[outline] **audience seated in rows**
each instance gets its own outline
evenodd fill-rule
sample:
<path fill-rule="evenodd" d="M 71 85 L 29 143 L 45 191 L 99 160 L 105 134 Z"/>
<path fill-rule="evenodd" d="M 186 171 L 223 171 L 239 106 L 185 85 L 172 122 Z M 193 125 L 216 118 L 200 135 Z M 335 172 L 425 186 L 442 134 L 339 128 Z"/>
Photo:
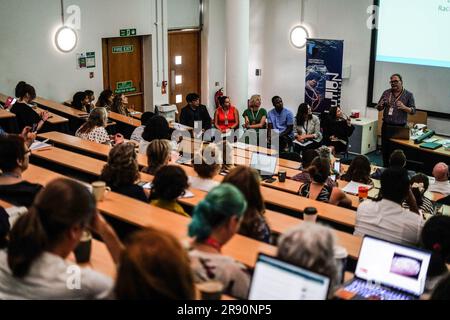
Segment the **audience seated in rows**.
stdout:
<path fill-rule="evenodd" d="M 390 241 L 415 246 L 419 244 L 420 235 L 424 224 L 422 217 L 417 214 L 418 210 L 416 202 L 411 190 L 407 171 L 402 168 L 394 168 L 385 169 L 381 177 L 381 189 L 380 193 L 381 199 L 380 201 L 367 200 L 361 203 L 357 210 L 355 231 L 355 235 L 361 236 L 368 235 Z M 403 208 L 402 203 L 406 200 L 412 211 Z"/>
<path fill-rule="evenodd" d="M 323 135 L 324 137 L 323 142 L 325 146 L 333 147 L 335 153 L 339 153 L 346 152 L 349 146 L 349 139 L 352 135 L 355 129 L 355 128 L 351 123 L 351 119 L 345 117 L 340 107 L 335 106 L 330 108 L 328 116 L 324 118 L 325 120 L 321 124 L 323 131 Z"/>
<path fill-rule="evenodd" d="M 110 111 L 112 106 L 114 97 L 114 93 L 111 90 L 107 89 L 103 91 L 102 91 L 95 106 L 97 107 L 104 108 L 108 111 Z"/>
<path fill-rule="evenodd" d="M 430 292 L 434 290 L 439 282 L 449 274 L 449 270 L 446 264 L 450 263 L 450 216 L 436 216 L 429 219 L 426 223 L 422 231 L 422 242 L 423 248 L 432 252 L 430 263 L 427 276 L 426 291 Z"/>
<path fill-rule="evenodd" d="M 30 151 L 24 140 L 21 136 L 13 135 L 6 136 L 0 136 L 0 169 L 2 173 L 0 176 L 0 198 L 5 201 L 17 206 L 21 206 L 30 207 L 35 197 L 42 188 L 41 185 L 28 182 L 23 179 L 22 174 L 27 170 L 29 163 Z"/>
<path fill-rule="evenodd" d="M 439 163 L 434 167 L 433 172 L 433 177 L 435 178 L 435 182 L 430 186 L 430 191 L 432 192 L 436 192 L 441 193 L 447 196 L 450 195 L 449 169 L 448 165 L 444 163 Z"/>
<path fill-rule="evenodd" d="M 106 129 L 108 118 L 107 112 L 105 108 L 94 108 L 91 112 L 88 119 L 86 123 L 84 124 L 76 131 L 75 135 L 80 138 L 86 140 L 94 142 L 101 144 L 112 145 L 112 140 L 116 144 L 123 143 L 124 139 L 122 134 L 116 134 L 111 140 L 111 138 Z"/>
<path fill-rule="evenodd" d="M 180 124 L 193 128 L 195 128 L 195 122 L 201 122 L 201 126 L 202 127 L 198 128 L 204 131 L 208 130 L 212 128 L 212 120 L 210 115 L 206 106 L 202 105 L 200 102 L 200 96 L 195 93 L 191 93 L 186 96 L 186 100 L 187 104 L 181 111 L 180 116 Z"/>
<path fill-rule="evenodd" d="M 120 114 L 126 116 L 130 116 L 130 113 L 128 109 L 128 97 L 123 94 L 119 94 L 114 96 L 113 101 L 111 108 L 111 112 L 119 113 Z"/>
<path fill-rule="evenodd" d="M 371 165 L 369 160 L 366 156 L 362 155 L 357 155 L 352 161 L 346 173 L 342 175 L 341 180 L 350 182 L 352 181 L 372 186 L 374 186 L 374 183 L 370 177 L 371 171 Z"/>
<path fill-rule="evenodd" d="M 389 168 L 406 168 L 407 163 L 407 159 L 406 156 L 403 151 L 398 149 L 393 151 L 389 159 Z M 377 170 L 371 176 L 372 179 L 380 180 L 382 173 L 388 168 L 377 168 Z M 408 177 L 410 178 L 416 174 L 416 173 L 412 171 L 408 171 Z"/>
<path fill-rule="evenodd" d="M 162 139 L 162 140 L 157 139 L 152 141 L 148 146 L 147 151 L 147 166 L 141 171 L 151 175 L 155 175 L 158 170 L 164 166 L 168 165 L 171 159 L 172 146 L 169 140 Z"/>
<path fill-rule="evenodd" d="M 153 205 L 188 217 L 189 216 L 177 201 L 179 197 L 184 195 L 189 186 L 188 182 L 188 178 L 184 170 L 179 166 L 174 166 L 165 166 L 159 169 L 156 173 L 152 184 L 152 188 L 150 198 L 152 206 Z"/>
<path fill-rule="evenodd" d="M 243 112 L 243 117 L 245 121 L 243 128 L 249 130 L 253 130 L 258 134 L 260 129 L 266 129 L 267 125 L 267 110 L 261 107 L 262 100 L 260 95 L 253 95 L 249 101 L 249 107 Z"/>
<path fill-rule="evenodd" d="M 11 108 L 10 111 L 16 115 L 16 118 L 19 129 L 21 131 L 26 127 L 30 127 L 34 129 L 35 132 L 40 131 L 49 117 L 49 113 L 45 111 L 38 113 L 33 109 L 34 105 L 33 102 L 36 97 L 36 92 L 34 87 L 22 81 L 17 84 L 16 89 L 16 96 L 18 100 Z"/>
<path fill-rule="evenodd" d="M 301 154 L 304 150 L 311 149 L 316 149 L 320 147 L 323 138 L 320 123 L 320 119 L 315 115 L 313 115 L 311 107 L 307 103 L 303 103 L 299 106 L 297 114 L 295 118 L 295 133 L 294 138 L 297 143 L 294 143 L 294 151 Z"/>
<path fill-rule="evenodd" d="M 426 175 L 422 174 L 417 174 L 410 179 L 410 186 L 420 213 L 423 218 L 426 219 L 431 215 L 435 215 L 435 209 L 433 204 L 431 200 L 425 196 L 425 194 L 429 187 L 429 179 Z M 403 207 L 409 209 L 408 203 L 404 200 Z"/>
<path fill-rule="evenodd" d="M 139 145 L 139 153 L 145 155 L 147 154 L 147 149 L 149 144 L 154 140 L 161 139 L 165 139 L 170 141 L 173 146 L 172 149 L 176 149 L 175 142 L 171 140 L 171 131 L 169 125 L 165 117 L 160 116 L 156 115 L 149 120 L 143 132 L 142 137 L 143 138 Z"/>
<path fill-rule="evenodd" d="M 214 121 L 215 128 L 221 132 L 221 133 L 225 133 L 230 130 L 235 130 L 239 129 L 240 119 L 238 111 L 236 107 L 231 104 L 230 98 L 226 96 L 221 96 L 219 100 L 220 105 L 215 112 Z"/>
<path fill-rule="evenodd" d="M 306 150 L 303 152 L 302 161 L 302 167 L 299 169 L 303 171 L 292 178 L 294 181 L 298 181 L 302 183 L 310 183 L 311 181 L 311 177 L 308 171 L 309 167 L 310 167 L 313 160 L 317 157 L 319 157 L 319 154 L 317 150 L 315 150 L 309 149 L 311 150 Z M 327 178 L 326 184 L 329 188 L 333 188 L 337 186 L 337 183 L 330 177 Z"/>
<path fill-rule="evenodd" d="M 191 261 L 191 266 L 194 276 L 194 281 L 197 283 L 207 282 L 212 280 L 222 282 L 224 289 L 224 293 L 239 298 L 243 299 L 247 298 L 250 281 L 250 274 L 246 267 L 232 258 L 227 256 L 222 255 L 222 247 L 235 235 L 239 228 L 239 224 L 246 210 L 247 206 L 246 200 L 240 191 L 235 187 L 229 184 L 223 184 L 213 189 L 194 209 L 192 222 L 189 226 L 189 236 L 195 239 L 190 245 L 189 254 Z"/>
<path fill-rule="evenodd" d="M 136 142 L 139 143 L 143 140 L 142 135 L 146 126 L 151 118 L 155 115 L 153 112 L 144 112 L 141 117 L 141 126 L 137 127 L 133 132 L 130 139 L 131 140 Z"/>
<path fill-rule="evenodd" d="M 291 230 L 282 235 L 279 241 L 277 254 L 280 259 L 311 271 L 328 276 L 331 281 L 331 289 L 329 295 L 329 299 L 333 298 L 333 295 L 339 284 L 339 269 L 334 254 L 334 250 L 336 242 L 332 229 L 318 224 L 307 223 L 296 226 Z"/>
<path fill-rule="evenodd" d="M 260 177 L 257 171 L 249 167 L 242 166 L 238 166 L 227 175 L 223 181 L 223 183 L 228 183 L 233 185 L 241 191 L 247 202 L 247 208 L 245 212 L 239 229 L 239 233 L 245 236 L 264 242 L 269 243 L 271 238 L 271 231 L 264 216 L 265 210 L 265 206 L 263 197 L 261 193 L 260 181 Z"/>
<path fill-rule="evenodd" d="M 84 91 L 88 97 L 90 105 L 88 113 L 89 112 L 94 108 L 95 108 L 95 106 L 94 102 L 96 98 L 95 99 L 95 95 L 93 91 L 91 90 L 86 90 Z"/>
<path fill-rule="evenodd" d="M 195 300 L 195 290 L 192 272 L 191 271 L 189 258 L 186 251 L 182 246 L 180 242 L 169 233 L 151 228 L 148 228 L 137 232 L 128 239 L 125 250 L 122 251 L 114 292 L 115 298 L 119 300 Z"/>
<path fill-rule="evenodd" d="M 268 114 L 267 118 L 268 126 L 268 130 L 274 130 L 278 136 L 279 142 L 280 152 L 284 152 L 288 150 L 292 144 L 294 137 L 294 115 L 289 109 L 285 108 L 283 102 L 282 98 L 278 96 L 274 96 L 272 99 L 272 103 L 274 107 Z"/>
<path fill-rule="evenodd" d="M 0 299 L 78 300 L 83 299 L 103 299 L 108 297 L 113 287 L 112 279 L 88 268 L 77 269 L 80 273 L 79 282 L 79 289 L 75 290 L 68 284 L 73 276 L 73 264 L 66 260 L 71 252 L 77 247 L 84 232 L 89 229 L 96 233 L 106 244 L 113 259 L 117 264 L 122 247 L 114 231 L 97 212 L 95 200 L 86 187 L 72 180 L 60 179 L 52 182 L 42 191 L 38 195 L 30 209 L 28 214 L 22 216 L 15 224 L 10 232 L 7 250 L 0 251 Z"/>
<path fill-rule="evenodd" d="M 110 151 L 107 162 L 102 171 L 100 178 L 100 180 L 105 182 L 110 187 L 112 191 L 144 202 L 148 202 L 148 195 L 142 187 L 138 185 L 140 181 L 139 167 L 134 143 L 124 143 L 116 146 Z"/>
<path fill-rule="evenodd" d="M 78 110 L 88 113 L 90 113 L 91 109 L 91 101 L 87 93 L 85 92 L 78 92 L 73 96 L 72 103 L 72 107 Z"/>
<path fill-rule="evenodd" d="M 213 178 L 219 174 L 221 169 L 222 158 L 222 154 L 218 148 L 215 144 L 205 144 L 194 156 L 194 163 L 193 168 L 197 175 L 193 177 L 189 177 L 189 182 L 192 188 L 207 192 L 211 191 L 215 187 L 219 185 L 219 182 L 215 181 Z"/>
<path fill-rule="evenodd" d="M 352 203 L 343 191 L 336 187 L 329 187 L 326 183 L 330 175 L 331 168 L 330 166 L 330 162 L 327 158 L 316 157 L 312 162 L 311 166 L 307 170 L 311 178 L 311 182 L 307 182 L 300 188 L 299 193 L 300 196 L 314 200 L 325 202 L 335 205 L 338 205 L 346 207 L 351 207 Z"/>

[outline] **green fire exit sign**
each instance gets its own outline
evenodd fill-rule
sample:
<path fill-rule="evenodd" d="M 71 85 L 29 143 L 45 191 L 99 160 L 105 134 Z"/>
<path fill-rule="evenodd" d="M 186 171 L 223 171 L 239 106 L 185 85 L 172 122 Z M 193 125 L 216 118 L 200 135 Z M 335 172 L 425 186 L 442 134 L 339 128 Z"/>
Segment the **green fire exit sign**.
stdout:
<path fill-rule="evenodd" d="M 121 29 L 120 32 L 120 36 L 123 37 L 135 36 L 137 35 L 137 31 L 134 27 L 134 29 Z"/>

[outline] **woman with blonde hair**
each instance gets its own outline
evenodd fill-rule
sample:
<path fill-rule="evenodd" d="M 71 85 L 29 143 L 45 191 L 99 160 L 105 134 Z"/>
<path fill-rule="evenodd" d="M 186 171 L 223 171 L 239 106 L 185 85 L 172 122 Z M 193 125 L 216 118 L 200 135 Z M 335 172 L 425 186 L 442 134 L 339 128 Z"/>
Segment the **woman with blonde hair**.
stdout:
<path fill-rule="evenodd" d="M 172 147 L 170 140 L 160 139 L 151 141 L 147 148 L 147 156 L 148 166 L 141 171 L 151 175 L 155 175 L 158 170 L 162 167 L 168 165 L 171 159 Z"/>
<path fill-rule="evenodd" d="M 197 175 L 196 177 L 189 177 L 189 182 L 192 188 L 207 192 L 211 191 L 215 187 L 220 183 L 212 179 L 220 173 L 222 161 L 221 152 L 215 144 L 205 144 L 202 149 L 194 155 L 194 164 L 193 168 Z"/>
<path fill-rule="evenodd" d="M 110 151 L 107 162 L 102 171 L 100 179 L 108 184 L 113 191 L 124 195 L 144 202 L 148 202 L 148 196 L 142 187 L 137 184 L 140 178 L 139 169 L 134 143 L 125 143 L 114 147 L 111 151 Z"/>
<path fill-rule="evenodd" d="M 108 117 L 107 112 L 105 108 L 97 107 L 92 110 L 86 123 L 81 126 L 77 131 L 75 135 L 80 138 L 86 140 L 102 144 L 112 145 L 111 139 L 115 144 L 119 144 L 124 142 L 124 137 L 120 134 L 115 135 L 112 140 L 106 129 Z"/>
<path fill-rule="evenodd" d="M 243 116 L 245 120 L 244 129 L 255 129 L 258 133 L 259 129 L 266 129 L 267 112 L 268 111 L 261 107 L 261 95 L 253 95 L 250 99 L 248 109 L 244 111 Z"/>
<path fill-rule="evenodd" d="M 271 231 L 264 216 L 265 208 L 264 200 L 261 192 L 259 175 L 257 171 L 249 167 L 243 166 L 238 166 L 227 175 L 222 182 L 231 184 L 237 187 L 242 193 L 246 199 L 248 205 L 239 229 L 239 233 L 245 236 L 268 243 L 270 242 Z"/>
<path fill-rule="evenodd" d="M 126 245 L 126 249 L 122 253 L 115 288 L 115 297 L 120 300 L 195 300 L 195 295 L 194 282 L 190 267 L 189 257 L 179 241 L 170 234 L 164 231 L 149 228 L 133 234 Z"/>

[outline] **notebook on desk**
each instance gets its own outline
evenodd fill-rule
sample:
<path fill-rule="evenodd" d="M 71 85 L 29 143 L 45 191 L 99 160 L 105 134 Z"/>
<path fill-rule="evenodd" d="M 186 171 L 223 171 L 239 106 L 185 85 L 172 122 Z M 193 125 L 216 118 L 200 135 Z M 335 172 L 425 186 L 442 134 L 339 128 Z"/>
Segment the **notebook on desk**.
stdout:
<path fill-rule="evenodd" d="M 442 147 L 442 144 L 433 142 L 428 142 L 430 143 L 425 143 L 420 145 L 420 148 L 432 150 L 436 150 Z"/>

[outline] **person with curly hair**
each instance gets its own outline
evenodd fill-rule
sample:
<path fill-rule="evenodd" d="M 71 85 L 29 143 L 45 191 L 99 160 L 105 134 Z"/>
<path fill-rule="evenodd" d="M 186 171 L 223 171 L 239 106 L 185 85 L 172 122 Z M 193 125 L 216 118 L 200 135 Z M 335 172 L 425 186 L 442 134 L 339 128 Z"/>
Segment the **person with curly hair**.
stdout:
<path fill-rule="evenodd" d="M 143 188 L 136 183 L 140 180 L 139 167 L 137 160 L 137 155 L 135 149 L 134 144 L 130 143 L 125 143 L 116 146 L 110 151 L 107 163 L 104 167 L 100 179 L 105 182 L 113 191 L 144 202 L 148 202 L 148 198 Z"/>
<path fill-rule="evenodd" d="M 179 166 L 165 166 L 158 170 L 153 181 L 152 191 L 150 196 L 151 204 L 152 205 L 189 217 L 181 205 L 177 201 L 177 199 L 185 194 L 185 190 L 189 187 L 188 178 L 184 170 Z"/>

